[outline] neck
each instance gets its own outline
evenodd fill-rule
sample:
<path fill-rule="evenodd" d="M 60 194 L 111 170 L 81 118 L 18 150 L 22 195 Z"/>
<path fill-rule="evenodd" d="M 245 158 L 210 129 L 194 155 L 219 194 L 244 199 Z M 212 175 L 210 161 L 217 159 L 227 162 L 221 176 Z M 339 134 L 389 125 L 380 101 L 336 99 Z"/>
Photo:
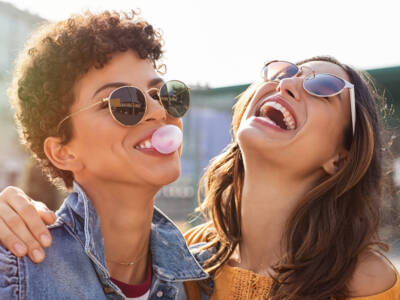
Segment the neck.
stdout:
<path fill-rule="evenodd" d="M 146 278 L 147 265 L 149 252 L 150 232 L 153 213 L 154 198 L 160 187 L 154 187 L 144 186 L 122 183 L 100 181 L 80 182 L 91 201 L 100 219 L 100 225 L 102 234 L 104 241 L 105 255 L 108 269 L 112 278 L 131 284 L 138 284 L 144 282 Z M 135 262 L 135 264 L 130 266 L 119 264 L 116 262 Z"/>
<path fill-rule="evenodd" d="M 314 186 L 319 175 L 308 178 L 294 179 L 280 169 L 270 168 L 258 160 L 250 167 L 245 165 L 246 170 L 242 192 L 241 205 L 241 226 L 242 238 L 239 244 L 239 248 L 236 255 L 240 255 L 239 266 L 263 274 L 271 274 L 271 268 L 282 256 L 282 238 L 285 233 L 287 222 L 296 206 L 310 189 Z"/>

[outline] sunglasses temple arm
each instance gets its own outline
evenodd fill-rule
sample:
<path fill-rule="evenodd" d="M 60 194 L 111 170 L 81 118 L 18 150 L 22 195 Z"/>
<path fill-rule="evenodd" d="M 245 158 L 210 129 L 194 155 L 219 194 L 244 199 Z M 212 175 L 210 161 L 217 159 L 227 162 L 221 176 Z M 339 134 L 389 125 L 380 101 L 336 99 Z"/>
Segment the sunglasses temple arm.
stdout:
<path fill-rule="evenodd" d="M 95 106 L 101 104 L 105 102 L 107 102 L 110 100 L 107 98 L 105 98 L 100 101 L 90 105 L 87 107 L 83 108 L 68 115 L 58 123 L 57 128 L 57 132 L 59 132 L 60 127 L 66 120 L 79 113 L 90 109 Z"/>
<path fill-rule="evenodd" d="M 355 99 L 355 95 L 354 86 L 350 88 L 350 102 L 351 106 L 352 122 L 353 136 L 355 132 L 356 114 Z"/>

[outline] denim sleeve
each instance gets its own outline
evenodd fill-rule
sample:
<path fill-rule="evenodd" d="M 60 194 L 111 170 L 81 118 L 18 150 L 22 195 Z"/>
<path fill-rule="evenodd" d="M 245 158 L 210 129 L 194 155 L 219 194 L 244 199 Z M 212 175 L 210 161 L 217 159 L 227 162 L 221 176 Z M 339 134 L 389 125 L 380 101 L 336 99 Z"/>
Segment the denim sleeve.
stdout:
<path fill-rule="evenodd" d="M 18 264 L 19 266 L 18 259 L 13 254 L 1 246 L 0 247 L 0 299 L 23 299 L 20 289 L 20 277 L 21 275 L 19 271 Z"/>

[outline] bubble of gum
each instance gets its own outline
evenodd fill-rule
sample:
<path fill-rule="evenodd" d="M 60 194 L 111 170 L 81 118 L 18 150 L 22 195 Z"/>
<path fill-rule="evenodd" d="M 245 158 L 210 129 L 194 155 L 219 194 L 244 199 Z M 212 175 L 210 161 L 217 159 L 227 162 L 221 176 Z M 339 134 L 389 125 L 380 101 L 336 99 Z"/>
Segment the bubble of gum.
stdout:
<path fill-rule="evenodd" d="M 151 139 L 153 147 L 159 152 L 163 154 L 169 154 L 177 150 L 181 144 L 183 136 L 182 132 L 179 127 L 172 125 L 165 125 L 165 126 L 158 128 L 153 134 Z"/>

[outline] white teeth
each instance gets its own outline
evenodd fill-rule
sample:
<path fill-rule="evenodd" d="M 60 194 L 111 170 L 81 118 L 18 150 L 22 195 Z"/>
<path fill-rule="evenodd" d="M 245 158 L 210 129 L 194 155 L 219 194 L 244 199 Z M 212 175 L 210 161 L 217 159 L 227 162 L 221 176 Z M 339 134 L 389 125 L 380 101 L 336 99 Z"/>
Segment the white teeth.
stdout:
<path fill-rule="evenodd" d="M 151 139 L 146 139 L 148 140 L 143 141 L 138 145 L 133 148 L 137 149 L 147 149 L 152 148 L 152 144 L 150 140 Z"/>
<path fill-rule="evenodd" d="M 273 122 L 272 124 L 276 125 L 275 123 L 266 116 L 267 110 L 268 107 L 272 107 L 278 110 L 282 113 L 284 117 L 284 121 L 286 125 L 288 130 L 294 130 L 295 128 L 295 122 L 294 118 L 290 112 L 283 106 L 280 103 L 272 101 L 267 101 L 269 102 L 264 103 L 260 109 L 260 115 L 265 118 L 269 123 Z"/>

